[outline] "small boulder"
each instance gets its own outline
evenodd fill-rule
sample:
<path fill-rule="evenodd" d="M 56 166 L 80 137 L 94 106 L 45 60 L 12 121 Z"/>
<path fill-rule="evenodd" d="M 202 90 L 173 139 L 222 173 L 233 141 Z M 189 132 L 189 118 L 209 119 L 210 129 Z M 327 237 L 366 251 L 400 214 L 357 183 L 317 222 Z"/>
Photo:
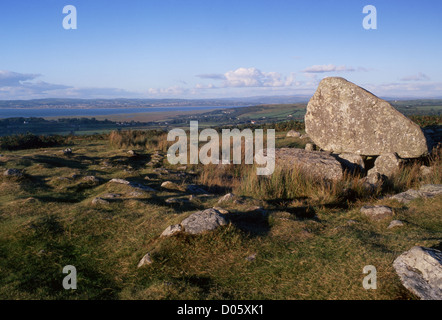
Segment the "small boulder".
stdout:
<path fill-rule="evenodd" d="M 376 221 L 381 220 L 388 218 L 390 218 L 393 216 L 393 212 L 391 208 L 387 206 L 364 206 L 360 209 L 361 213 L 362 213 L 371 219 Z"/>
<path fill-rule="evenodd" d="M 98 197 L 97 197 L 93 199 L 92 202 L 93 205 L 105 205 L 109 204 L 109 201 L 106 200 L 102 198 Z"/>
<path fill-rule="evenodd" d="M 222 197 L 218 200 L 218 204 L 225 202 L 232 201 L 235 199 L 235 195 L 231 193 L 228 193 Z"/>
<path fill-rule="evenodd" d="M 163 188 L 171 190 L 180 190 L 180 186 L 173 182 L 170 181 L 166 181 L 162 183 L 161 186 Z"/>
<path fill-rule="evenodd" d="M 387 229 L 391 229 L 397 227 L 401 227 L 405 225 L 404 222 L 403 222 L 399 220 L 392 220 L 387 228 Z"/>
<path fill-rule="evenodd" d="M 298 132 L 294 130 L 289 130 L 291 131 L 288 131 L 286 136 L 288 137 L 292 137 L 297 138 L 301 137 L 301 134 Z"/>
<path fill-rule="evenodd" d="M 63 150 L 63 154 L 67 155 L 71 155 L 73 153 L 71 148 L 67 148 Z"/>
<path fill-rule="evenodd" d="M 181 226 L 184 230 L 184 232 L 191 234 L 199 234 L 204 232 L 213 230 L 221 226 L 227 225 L 227 221 L 223 214 L 216 210 L 212 208 L 201 211 L 192 214 L 181 222 Z"/>
<path fill-rule="evenodd" d="M 397 273 L 403 285 L 409 290 L 423 300 L 442 300 L 442 251 L 435 249 L 415 246 L 395 259 L 393 266 Z"/>
<path fill-rule="evenodd" d="M 4 176 L 13 177 L 22 177 L 23 175 L 23 173 L 18 169 L 13 168 L 5 170 L 3 174 Z"/>
<path fill-rule="evenodd" d="M 147 253 L 147 254 L 143 256 L 143 257 L 139 262 L 137 266 L 138 268 L 143 266 L 152 264 L 153 262 L 151 258 L 149 253 Z"/>

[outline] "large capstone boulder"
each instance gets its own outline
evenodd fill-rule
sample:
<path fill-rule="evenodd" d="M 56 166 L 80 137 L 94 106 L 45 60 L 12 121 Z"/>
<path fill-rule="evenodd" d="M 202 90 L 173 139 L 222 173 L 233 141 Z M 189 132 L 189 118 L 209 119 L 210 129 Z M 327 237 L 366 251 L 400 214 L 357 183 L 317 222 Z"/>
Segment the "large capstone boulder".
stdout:
<path fill-rule="evenodd" d="M 423 300 L 442 300 L 442 251 L 435 249 L 415 246 L 395 259 L 393 265 L 403 285 L 409 290 Z"/>
<path fill-rule="evenodd" d="M 277 148 L 275 151 L 275 156 L 276 166 L 279 166 L 291 168 L 298 168 L 315 177 L 327 180 L 340 180 L 343 176 L 343 169 L 341 163 L 332 155 L 328 152 L 316 151 L 310 151 L 294 148 Z"/>
<path fill-rule="evenodd" d="M 305 119 L 305 125 L 306 131 L 315 144 L 324 150 L 336 153 L 353 153 L 368 156 L 379 155 L 389 153 L 396 153 L 402 158 L 414 158 L 419 157 L 429 152 L 431 147 L 420 127 L 395 109 L 388 103 L 362 88 L 340 77 L 330 77 L 322 80 L 308 104 Z"/>

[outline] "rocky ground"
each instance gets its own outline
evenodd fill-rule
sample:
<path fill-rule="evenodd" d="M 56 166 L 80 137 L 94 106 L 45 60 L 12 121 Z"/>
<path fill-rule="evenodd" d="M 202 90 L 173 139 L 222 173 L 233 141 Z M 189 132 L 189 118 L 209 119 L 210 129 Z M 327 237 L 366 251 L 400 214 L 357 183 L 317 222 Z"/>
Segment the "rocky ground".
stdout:
<path fill-rule="evenodd" d="M 263 180 L 247 189 L 247 175 L 237 174 L 226 178 L 237 182 L 220 186 L 206 179 L 208 169 L 201 166 L 169 166 L 162 151 L 110 147 L 108 140 L 79 139 L 66 148 L 53 148 L 5 152 L 0 157 L 1 174 L 0 190 L 0 297 L 13 299 L 30 298 L 61 299 L 301 299 L 416 299 L 420 293 L 404 287 L 393 263 L 401 254 L 416 246 L 439 249 L 442 237 L 440 160 L 428 166 L 431 173 L 410 169 L 376 189 L 365 188 L 361 177 L 338 173 L 347 183 L 336 182 L 300 187 L 286 186 L 287 190 L 278 197 L 276 190 L 266 192 L 270 197 L 259 196 L 258 190 L 268 180 Z M 79 274 L 78 291 L 67 291 L 62 288 L 62 268 L 66 265 L 75 265 Z M 362 285 L 366 264 L 377 267 L 378 285 L 377 290 L 366 290 Z M 278 135 L 277 146 L 298 144 L 302 147 L 310 141 L 300 136 L 287 137 Z M 334 157 L 328 161 L 339 164 Z"/>

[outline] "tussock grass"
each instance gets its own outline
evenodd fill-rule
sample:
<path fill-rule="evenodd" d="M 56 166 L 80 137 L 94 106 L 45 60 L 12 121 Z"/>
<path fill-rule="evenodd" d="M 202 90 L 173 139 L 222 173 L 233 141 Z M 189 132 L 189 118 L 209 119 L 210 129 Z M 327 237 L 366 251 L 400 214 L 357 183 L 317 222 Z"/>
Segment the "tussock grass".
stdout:
<path fill-rule="evenodd" d="M 143 164 L 163 140 L 147 148 L 145 137 L 134 133 L 125 138 L 115 134 L 114 148 L 109 150 L 109 141 L 101 138 L 73 140 L 73 155 L 69 158 L 60 154 L 61 147 L 34 150 L 8 151 L 0 160 L 2 168 L 20 167 L 27 175 L 22 181 L 0 176 L 0 299 L 404 299 L 416 299 L 401 284 L 392 266 L 393 259 L 415 245 L 438 247 L 442 238 L 442 197 L 416 200 L 407 205 L 386 199 L 378 200 L 380 196 L 429 183 L 442 183 L 440 154 L 427 162 L 434 170 L 432 175 L 422 176 L 419 169 L 423 161 L 408 165 L 388 181 L 386 188 L 368 194 L 359 176 L 346 174 L 342 181 L 328 182 L 316 179 L 296 168 L 287 169 L 277 168 L 271 177 L 256 176 L 256 167 L 249 165 L 204 166 L 188 164 L 185 178 L 177 176 L 176 166 L 168 166 L 170 173 L 160 174 Z M 194 236 L 182 234 L 162 239 L 159 234 L 169 225 L 178 223 L 195 211 L 217 205 L 231 211 L 232 223 L 212 232 Z M 188 196 L 181 190 L 167 190 L 160 188 L 162 181 L 170 180 L 178 183 L 180 179 L 200 185 L 213 193 L 214 197 L 202 197 L 186 206 L 165 204 L 167 198 Z M 360 207 L 366 204 L 386 204 L 394 209 L 394 218 L 406 222 L 403 228 L 387 229 L 389 221 L 372 222 L 360 213 Z M 79 278 L 77 291 L 69 291 L 62 289 L 62 267 L 69 264 L 76 266 Z M 159 191 L 132 197 L 133 187 L 106 182 L 113 178 L 123 178 L 152 187 Z M 376 266 L 378 275 L 378 290 L 366 290 L 362 287 L 363 267 L 370 264 Z M 92 200 L 110 193 L 120 194 L 103 205 L 91 205 Z M 234 192 L 240 201 L 217 204 L 218 199 L 227 192 Z M 248 207 L 261 205 L 267 213 L 258 219 L 248 212 Z M 137 268 L 138 261 L 149 251 L 154 262 L 150 265 Z M 93 175 L 100 179 L 99 183 L 83 184 L 82 176 Z M 140 156 L 131 158 L 124 149 L 139 146 Z M 281 135 L 281 144 L 293 143 Z M 153 178 L 145 181 L 146 174 Z"/>

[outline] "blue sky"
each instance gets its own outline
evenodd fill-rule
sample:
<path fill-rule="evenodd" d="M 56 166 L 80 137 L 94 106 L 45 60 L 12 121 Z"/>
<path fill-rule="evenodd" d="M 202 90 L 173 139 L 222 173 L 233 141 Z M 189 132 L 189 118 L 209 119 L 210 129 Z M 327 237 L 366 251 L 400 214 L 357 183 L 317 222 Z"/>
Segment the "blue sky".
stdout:
<path fill-rule="evenodd" d="M 436 0 L 409 1 L 405 0 L 374 1 L 344 0 L 329 1 L 285 0 L 158 0 L 102 1 L 49 0 L 29 1 L 16 0 L 0 2 L 0 99 L 23 99 L 57 97 L 80 98 L 210 98 L 279 95 L 312 94 L 322 78 L 329 76 L 341 76 L 366 88 L 379 96 L 410 97 L 442 97 L 442 1 Z M 62 26 L 64 5 L 74 5 L 77 10 L 77 30 L 65 30 Z M 377 30 L 365 30 L 361 24 L 365 16 L 362 12 L 364 5 L 374 5 L 377 10 Z"/>

